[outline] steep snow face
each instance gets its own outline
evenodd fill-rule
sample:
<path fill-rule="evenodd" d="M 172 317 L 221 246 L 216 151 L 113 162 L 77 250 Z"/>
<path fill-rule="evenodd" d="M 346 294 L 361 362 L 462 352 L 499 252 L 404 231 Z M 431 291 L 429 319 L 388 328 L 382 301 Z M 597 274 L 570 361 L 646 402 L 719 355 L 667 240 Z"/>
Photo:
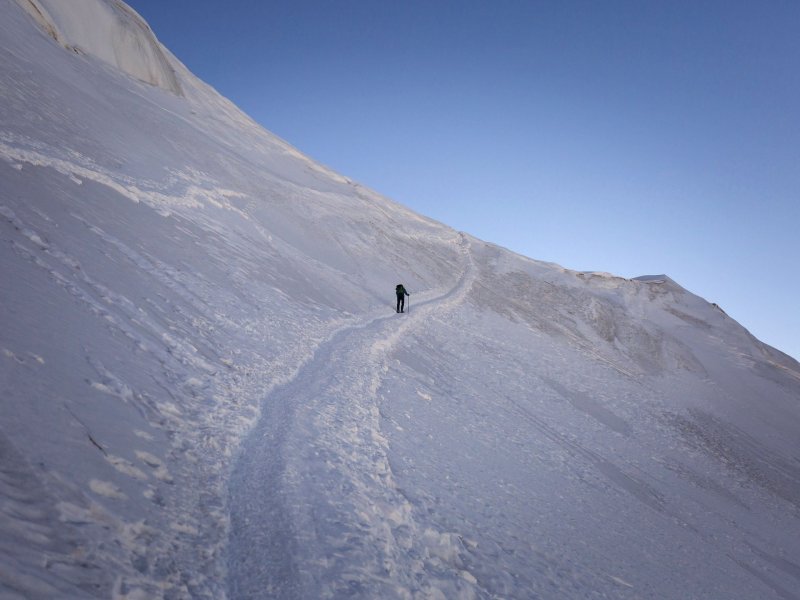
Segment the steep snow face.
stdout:
<path fill-rule="evenodd" d="M 458 235 L 326 170 L 262 129 L 215 92 L 178 69 L 186 93 L 184 98 L 136 81 L 88 56 L 69 52 L 42 35 L 28 15 L 9 0 L 0 0 L 0 269 L 4 283 L 0 291 L 0 530 L 0 596 L 19 597 L 221 598 L 226 596 L 227 479 L 240 438 L 257 420 L 264 395 L 296 374 L 323 341 L 385 309 L 385 295 L 401 279 L 416 290 L 448 288 L 455 280 Z"/>
<path fill-rule="evenodd" d="M 49 22 L 58 37 L 83 18 L 91 5 L 105 15 L 127 11 L 120 2 L 38 2 L 40 26 L 12 0 L 0 0 L 0 452 L 0 595 L 4 598 L 675 598 L 797 598 L 800 564 L 800 365 L 763 344 L 720 310 L 661 275 L 628 280 L 601 273 L 580 273 L 515 255 L 409 211 L 315 163 L 261 128 L 168 55 L 184 96 L 136 80 L 89 55 L 71 53 L 42 34 L 41 23 Z M 395 314 L 393 289 L 401 281 L 412 294 L 406 313 Z"/>
<path fill-rule="evenodd" d="M 123 2 L 99 0 L 16 0 L 45 31 L 63 45 L 77 52 L 89 54 L 110 64 L 133 77 L 152 85 L 158 86 L 177 94 L 182 93 L 179 81 L 167 55 L 147 24 L 137 13 Z"/>

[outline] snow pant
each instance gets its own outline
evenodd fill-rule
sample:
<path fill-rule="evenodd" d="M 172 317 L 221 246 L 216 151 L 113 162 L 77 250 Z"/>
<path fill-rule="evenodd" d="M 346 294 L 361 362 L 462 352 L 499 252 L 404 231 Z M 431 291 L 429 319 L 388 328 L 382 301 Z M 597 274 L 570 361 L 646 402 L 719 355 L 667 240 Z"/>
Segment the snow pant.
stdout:
<path fill-rule="evenodd" d="M 405 294 L 397 294 L 397 307 L 396 311 L 401 313 L 404 309 L 404 300 Z"/>

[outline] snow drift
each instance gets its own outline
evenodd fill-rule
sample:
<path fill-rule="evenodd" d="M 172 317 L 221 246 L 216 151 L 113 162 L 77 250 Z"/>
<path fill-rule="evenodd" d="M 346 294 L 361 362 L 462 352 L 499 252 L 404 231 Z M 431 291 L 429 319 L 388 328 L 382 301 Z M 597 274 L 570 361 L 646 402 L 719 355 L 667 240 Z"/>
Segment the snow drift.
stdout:
<path fill-rule="evenodd" d="M 140 17 L 117 0 L 0 0 L 0 387 L 0 594 L 4 598 L 796 598 L 800 571 L 800 365 L 759 341 L 719 309 L 662 275 L 629 280 L 598 273 L 579 273 L 519 256 L 421 216 L 319 165 L 263 129 L 187 71 L 155 38 Z M 412 293 L 410 315 L 393 313 L 393 287 L 401 280 Z"/>

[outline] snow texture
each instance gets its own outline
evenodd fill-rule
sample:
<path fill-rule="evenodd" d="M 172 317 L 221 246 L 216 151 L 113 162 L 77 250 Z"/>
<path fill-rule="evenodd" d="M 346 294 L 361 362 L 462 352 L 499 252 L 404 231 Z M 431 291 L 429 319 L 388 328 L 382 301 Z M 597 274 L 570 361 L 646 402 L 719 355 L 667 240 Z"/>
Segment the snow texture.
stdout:
<path fill-rule="evenodd" d="M 604 273 L 582 273 L 522 257 L 412 212 L 325 168 L 263 129 L 186 70 L 156 39 L 140 17 L 118 0 L 0 0 L 0 537 L 0 598 L 212 599 L 293 598 L 469 599 L 514 598 L 799 599 L 800 575 L 800 364 L 760 342 L 722 311 L 661 274 L 628 280 Z M 407 313 L 394 313 L 394 286 L 401 281 L 411 293 Z"/>

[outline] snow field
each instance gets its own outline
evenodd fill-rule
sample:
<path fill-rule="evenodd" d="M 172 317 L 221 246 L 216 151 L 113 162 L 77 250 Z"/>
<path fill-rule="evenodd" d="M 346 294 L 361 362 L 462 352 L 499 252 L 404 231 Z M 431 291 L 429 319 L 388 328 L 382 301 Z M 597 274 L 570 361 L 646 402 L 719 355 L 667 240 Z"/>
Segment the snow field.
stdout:
<path fill-rule="evenodd" d="M 3 598 L 226 599 L 261 598 L 798 598 L 798 388 L 800 369 L 796 362 L 759 342 L 722 311 L 660 274 L 630 281 L 604 273 L 579 273 L 512 254 L 422 217 L 325 168 L 266 131 L 186 70 L 123 3 L 114 1 L 0 0 L 0 377 L 0 594 Z M 392 289 L 401 280 L 412 292 L 410 314 L 394 314 Z M 41 7 L 39 22 L 20 8 Z"/>

